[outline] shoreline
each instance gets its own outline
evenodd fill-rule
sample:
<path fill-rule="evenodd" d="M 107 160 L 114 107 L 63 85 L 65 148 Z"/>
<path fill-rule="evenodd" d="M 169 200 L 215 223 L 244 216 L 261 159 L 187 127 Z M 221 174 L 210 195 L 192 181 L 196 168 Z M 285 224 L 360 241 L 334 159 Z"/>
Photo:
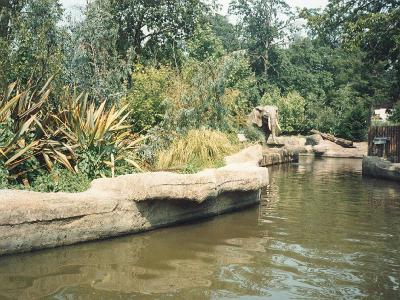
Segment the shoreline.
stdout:
<path fill-rule="evenodd" d="M 89 190 L 81 193 L 47 193 L 13 190 L 0 190 L 0 256 L 62 246 L 147 231 L 209 217 L 245 208 L 260 202 L 261 189 L 269 184 L 268 169 L 260 166 L 260 162 L 266 157 L 261 146 L 257 145 L 245 149 L 236 154 L 225 158 L 226 166 L 215 169 L 207 169 L 194 174 L 180 174 L 165 172 L 144 173 L 119 176 L 115 178 L 97 179 L 93 181 Z M 285 151 L 279 151 L 280 158 L 278 161 L 287 162 L 291 159 Z"/>

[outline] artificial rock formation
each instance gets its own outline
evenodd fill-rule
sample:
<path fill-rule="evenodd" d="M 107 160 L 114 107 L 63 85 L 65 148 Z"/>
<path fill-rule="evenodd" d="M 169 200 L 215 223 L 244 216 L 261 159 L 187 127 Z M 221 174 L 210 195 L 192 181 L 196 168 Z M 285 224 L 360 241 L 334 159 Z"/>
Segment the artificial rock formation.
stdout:
<path fill-rule="evenodd" d="M 278 164 L 294 162 L 298 162 L 299 158 L 299 152 L 296 150 L 292 150 L 285 147 L 286 148 L 265 148 L 263 152 L 263 158 L 260 163 L 261 164 L 259 165 L 264 167 Z"/>
<path fill-rule="evenodd" d="M 144 173 L 120 176 L 115 178 L 93 180 L 90 190 L 82 193 L 41 193 L 26 191 L 4 190 L 0 191 L 0 255 L 66 245 L 148 230 L 218 214 L 242 208 L 260 202 L 260 189 L 268 184 L 268 170 L 257 165 L 262 158 L 262 147 L 257 147 L 226 159 L 229 165 L 216 169 L 208 169 L 195 174 L 179 174 L 164 172 Z"/>
<path fill-rule="evenodd" d="M 367 156 L 363 158 L 362 167 L 362 172 L 364 176 L 368 176 L 372 177 L 385 179 L 397 181 L 400 181 L 400 163 L 393 163 L 380 157 L 372 156 Z"/>
<path fill-rule="evenodd" d="M 306 137 L 302 136 L 283 136 L 277 137 L 277 142 L 284 145 L 284 147 L 289 151 L 309 154 L 313 153 L 317 156 L 321 157 L 344 158 L 363 158 L 363 156 L 367 155 L 368 149 L 367 142 L 361 142 L 359 143 L 353 142 L 353 147 L 343 147 L 333 142 L 323 139 L 319 134 L 315 134 Z"/>

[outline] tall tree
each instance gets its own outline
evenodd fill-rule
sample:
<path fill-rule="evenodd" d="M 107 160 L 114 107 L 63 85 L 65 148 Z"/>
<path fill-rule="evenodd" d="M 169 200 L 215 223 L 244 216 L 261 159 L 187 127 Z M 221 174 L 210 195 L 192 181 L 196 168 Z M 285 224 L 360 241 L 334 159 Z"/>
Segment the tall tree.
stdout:
<path fill-rule="evenodd" d="M 204 5 L 201 0 L 184 0 L 180 1 L 166 0 L 110 0 L 112 9 L 110 12 L 117 24 L 118 28 L 118 37 L 117 48 L 121 56 L 125 56 L 129 49 L 133 49 L 137 60 L 139 60 L 146 45 L 154 45 L 153 41 L 157 41 L 157 46 L 161 46 L 170 39 L 176 40 L 185 38 L 192 33 L 197 22 L 203 13 Z"/>
<path fill-rule="evenodd" d="M 276 47 L 285 43 L 285 36 L 291 23 L 289 18 L 290 12 L 290 8 L 284 0 L 233 0 L 230 4 L 230 12 L 236 15 L 239 19 L 239 23 L 246 48 L 247 48 L 252 59 L 255 70 L 258 74 L 263 74 L 266 80 L 268 76 L 268 72 L 271 66 L 271 51 Z"/>
<path fill-rule="evenodd" d="M 212 30 L 216 36 L 220 39 L 225 50 L 229 52 L 235 51 L 240 48 L 239 35 L 237 28 L 229 21 L 228 17 L 218 14 L 211 14 L 209 17 L 209 22 Z"/>
<path fill-rule="evenodd" d="M 71 80 L 76 81 L 84 88 L 90 90 L 97 96 L 104 98 L 118 99 L 126 89 L 132 86 L 131 75 L 135 63 L 144 63 L 155 58 L 158 62 L 163 60 L 162 55 L 167 53 L 171 62 L 174 55 L 169 55 L 175 46 L 182 46 L 184 40 L 192 34 L 204 12 L 205 4 L 200 0 L 183 0 L 179 1 L 165 0 L 95 0 L 88 4 L 85 11 L 85 19 L 74 26 L 74 54 L 71 60 Z M 74 73 L 78 73 L 78 79 L 73 79 Z"/>
<path fill-rule="evenodd" d="M 125 91 L 125 82 L 129 76 L 132 65 L 129 52 L 122 56 L 117 52 L 117 46 L 119 38 L 118 31 L 118 26 L 111 11 L 113 10 L 112 5 L 110 1 L 94 1 L 85 8 L 84 20 L 71 26 L 72 38 L 70 45 L 68 64 L 68 82 L 88 92 L 96 99 L 108 99 L 115 100 L 120 98 Z"/>
<path fill-rule="evenodd" d="M 321 12 L 309 10 L 303 11 L 302 15 L 307 18 L 312 33 L 333 46 L 358 47 L 367 54 L 368 63 L 372 65 L 380 65 L 385 64 L 388 71 L 395 69 L 398 84 L 394 85 L 392 92 L 394 99 L 400 99 L 400 0 L 330 0 L 326 9 Z"/>
<path fill-rule="evenodd" d="M 9 38 L 11 31 L 12 18 L 14 17 L 20 12 L 26 1 L 20 0 L 0 0 L 0 38 L 6 39 Z"/>
<path fill-rule="evenodd" d="M 1 27 L 0 48 L 0 66 L 2 69 L 0 73 L 0 79 L 3 83 L 18 80 L 23 84 L 31 78 L 37 81 L 46 80 L 50 76 L 60 71 L 63 67 L 63 38 L 65 33 L 59 25 L 62 18 L 63 11 L 59 0 L 28 0 L 24 1 L 6 1 L 2 3 Z"/>

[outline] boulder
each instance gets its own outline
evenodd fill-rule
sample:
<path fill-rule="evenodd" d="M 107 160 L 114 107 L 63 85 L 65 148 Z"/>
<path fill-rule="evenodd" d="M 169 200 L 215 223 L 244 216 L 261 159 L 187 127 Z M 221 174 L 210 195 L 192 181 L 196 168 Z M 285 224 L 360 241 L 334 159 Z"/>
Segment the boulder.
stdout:
<path fill-rule="evenodd" d="M 295 151 L 285 148 L 265 148 L 263 154 L 263 158 L 260 165 L 265 167 L 273 165 L 278 164 L 293 162 L 298 162 L 299 156 L 299 151 Z"/>
<path fill-rule="evenodd" d="M 263 156 L 263 147 L 260 145 L 254 145 L 249 147 L 248 147 L 237 153 L 230 156 L 225 157 L 224 161 L 226 165 L 242 163 L 249 163 L 255 165 L 253 166 L 258 166 Z"/>
<path fill-rule="evenodd" d="M 291 136 L 281 136 L 277 138 L 277 142 L 285 146 L 284 147 L 284 148 L 291 152 L 306 153 L 312 153 L 312 146 L 310 145 L 306 145 L 306 138 L 303 136 L 299 135 L 293 136 L 295 135 Z"/>
<path fill-rule="evenodd" d="M 400 181 L 400 163 L 393 163 L 383 158 L 372 156 L 367 156 L 363 158 L 362 167 L 362 172 L 364 176 L 368 176 L 385 179 L 396 181 Z"/>
<path fill-rule="evenodd" d="M 352 148 L 345 148 L 333 142 L 326 140 L 317 145 L 313 146 L 313 150 L 316 156 L 325 157 L 349 158 L 363 158 L 366 154 L 367 156 L 368 146 L 366 142 L 358 143 L 354 143 Z"/>

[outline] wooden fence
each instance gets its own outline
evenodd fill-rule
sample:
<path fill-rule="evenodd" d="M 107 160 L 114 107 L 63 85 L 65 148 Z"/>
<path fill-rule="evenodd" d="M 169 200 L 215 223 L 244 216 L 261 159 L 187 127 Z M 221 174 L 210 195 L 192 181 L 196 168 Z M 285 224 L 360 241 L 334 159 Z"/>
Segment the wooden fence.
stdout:
<path fill-rule="evenodd" d="M 400 126 L 370 126 L 368 133 L 368 156 L 377 156 L 386 158 L 392 162 L 396 163 L 400 162 Z"/>

